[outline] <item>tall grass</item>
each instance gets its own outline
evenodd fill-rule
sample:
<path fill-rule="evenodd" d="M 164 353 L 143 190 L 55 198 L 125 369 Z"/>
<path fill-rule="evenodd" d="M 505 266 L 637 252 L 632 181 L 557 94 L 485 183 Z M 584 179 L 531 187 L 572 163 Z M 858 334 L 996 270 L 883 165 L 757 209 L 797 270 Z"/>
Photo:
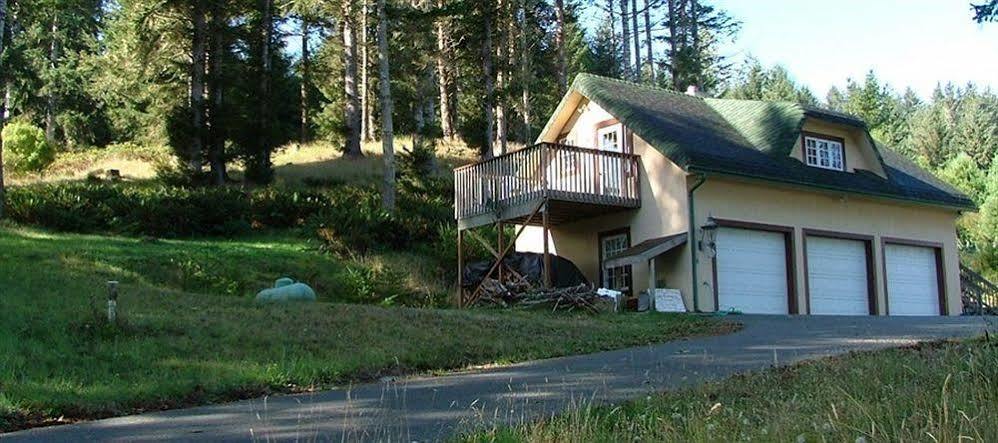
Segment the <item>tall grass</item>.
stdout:
<path fill-rule="evenodd" d="M 567 442 L 590 441 L 673 441 L 696 442 L 775 441 L 821 442 L 828 441 L 935 441 L 939 442 L 994 441 L 998 438 L 998 344 L 993 339 L 953 343 L 932 343 L 901 349 L 859 353 L 745 375 L 691 389 L 666 393 L 615 407 L 581 407 L 556 417 L 533 424 L 510 429 L 499 429 L 464 438 L 468 441 L 534 441 Z"/>

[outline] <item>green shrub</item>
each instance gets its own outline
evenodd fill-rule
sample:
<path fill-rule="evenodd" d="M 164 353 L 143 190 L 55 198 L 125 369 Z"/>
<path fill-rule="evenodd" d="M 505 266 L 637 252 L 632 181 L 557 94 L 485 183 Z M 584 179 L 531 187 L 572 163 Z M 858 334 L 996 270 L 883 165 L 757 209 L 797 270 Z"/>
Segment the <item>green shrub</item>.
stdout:
<path fill-rule="evenodd" d="M 28 123 L 20 122 L 11 122 L 4 127 L 2 132 L 4 157 L 4 163 L 14 171 L 41 171 L 55 160 L 55 148 L 46 141 L 44 131 L 39 128 Z"/>
<path fill-rule="evenodd" d="M 263 189 L 254 191 L 246 191 L 229 187 L 205 188 L 158 185 L 142 186 L 89 182 L 11 188 L 8 193 L 8 208 L 11 219 L 19 223 L 63 231 L 88 233 L 101 232 L 162 237 L 231 236 L 246 233 L 253 227 L 264 228 L 282 228 L 298 226 L 324 206 L 322 195 L 309 191 Z"/>
<path fill-rule="evenodd" d="M 328 207 L 311 217 L 307 224 L 328 251 L 339 255 L 364 254 L 372 250 L 400 250 L 423 244 L 430 244 L 437 241 L 440 225 L 453 223 L 453 210 L 450 201 L 442 198 L 408 192 L 402 187 L 398 195 L 396 212 L 390 213 L 382 210 L 380 193 L 372 187 L 353 187 L 340 187 L 331 197 Z"/>
<path fill-rule="evenodd" d="M 162 237 L 231 236 L 246 233 L 252 229 L 305 227 L 307 232 L 318 237 L 325 249 L 340 255 L 365 254 L 371 250 L 402 249 L 421 244 L 431 244 L 439 238 L 440 225 L 453 224 L 450 200 L 406 192 L 400 192 L 396 213 L 382 211 L 380 193 L 371 186 L 340 186 L 325 190 L 306 188 L 261 188 L 246 190 L 230 187 L 201 187 L 91 182 L 17 187 L 9 189 L 8 208 L 12 221 L 63 231 L 87 233 L 97 232 Z"/>

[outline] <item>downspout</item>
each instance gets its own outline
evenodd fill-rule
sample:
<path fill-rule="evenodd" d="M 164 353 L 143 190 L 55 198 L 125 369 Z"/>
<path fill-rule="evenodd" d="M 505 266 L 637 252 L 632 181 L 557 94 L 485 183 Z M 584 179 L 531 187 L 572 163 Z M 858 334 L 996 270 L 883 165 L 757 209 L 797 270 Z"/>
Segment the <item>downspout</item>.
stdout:
<path fill-rule="evenodd" d="M 706 176 L 702 174 L 697 175 L 698 180 L 693 187 L 688 190 L 688 210 L 689 221 L 688 226 L 689 232 L 691 259 L 693 310 L 695 312 L 700 312 L 699 305 L 698 288 L 699 286 L 697 268 L 697 259 L 696 252 L 697 248 L 695 222 L 695 214 L 694 193 L 706 180 Z"/>

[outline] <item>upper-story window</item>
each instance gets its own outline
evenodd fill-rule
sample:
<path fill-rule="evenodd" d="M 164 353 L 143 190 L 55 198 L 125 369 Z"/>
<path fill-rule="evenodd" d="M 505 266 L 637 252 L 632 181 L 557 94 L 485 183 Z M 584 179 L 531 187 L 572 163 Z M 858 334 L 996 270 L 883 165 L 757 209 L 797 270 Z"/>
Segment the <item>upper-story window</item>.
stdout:
<path fill-rule="evenodd" d="M 806 165 L 827 169 L 841 171 L 845 171 L 844 152 L 844 147 L 841 139 L 829 138 L 818 136 L 804 136 L 804 154 Z"/>
<path fill-rule="evenodd" d="M 606 151 L 621 152 L 624 150 L 623 145 L 622 126 L 618 124 L 607 126 L 597 130 L 597 137 L 598 149 Z"/>

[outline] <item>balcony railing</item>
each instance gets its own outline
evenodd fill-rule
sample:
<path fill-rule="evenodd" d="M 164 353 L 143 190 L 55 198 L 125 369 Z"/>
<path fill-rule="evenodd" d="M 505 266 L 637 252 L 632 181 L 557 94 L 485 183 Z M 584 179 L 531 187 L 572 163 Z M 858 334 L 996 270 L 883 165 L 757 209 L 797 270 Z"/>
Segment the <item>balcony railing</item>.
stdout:
<path fill-rule="evenodd" d="M 639 156 L 631 154 L 546 143 L 542 143 L 484 161 L 455 169 L 455 217 L 460 220 L 485 214 L 500 214 L 504 208 L 520 205 L 527 205 L 544 198 L 552 200 L 612 207 L 635 208 L 640 206 L 639 183 Z"/>

